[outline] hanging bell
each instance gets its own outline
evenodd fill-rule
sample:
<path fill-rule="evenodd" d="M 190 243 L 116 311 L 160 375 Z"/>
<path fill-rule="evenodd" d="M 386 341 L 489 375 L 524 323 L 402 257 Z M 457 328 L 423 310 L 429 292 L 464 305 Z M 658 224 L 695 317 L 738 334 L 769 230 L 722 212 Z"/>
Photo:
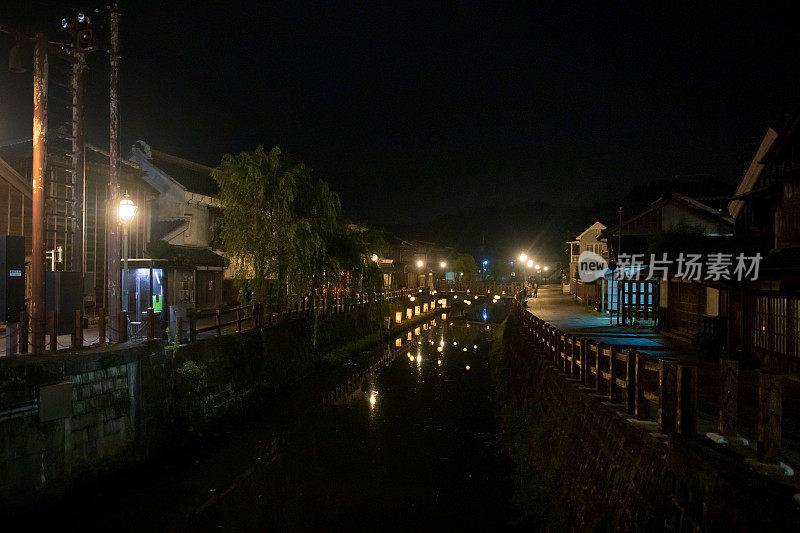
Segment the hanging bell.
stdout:
<path fill-rule="evenodd" d="M 11 48 L 9 56 L 9 71 L 17 73 L 23 73 L 27 71 L 25 64 L 23 49 L 20 40 L 18 39 L 15 45 Z"/>

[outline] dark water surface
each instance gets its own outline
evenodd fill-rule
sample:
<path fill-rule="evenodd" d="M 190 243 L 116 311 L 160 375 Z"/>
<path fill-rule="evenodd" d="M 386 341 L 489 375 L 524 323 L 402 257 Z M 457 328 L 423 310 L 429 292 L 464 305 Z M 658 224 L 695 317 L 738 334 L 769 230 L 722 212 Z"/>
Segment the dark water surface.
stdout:
<path fill-rule="evenodd" d="M 321 387 L 334 391 L 329 383 L 310 383 L 272 402 L 256 417 L 188 450 L 181 450 L 155 464 L 125 472 L 73 491 L 57 513 L 75 513 L 75 505 L 91 503 L 80 517 L 90 524 L 130 530 L 232 530 L 339 529 L 480 528 L 506 525 L 513 513 L 510 503 L 513 493 L 512 464 L 500 453 L 499 429 L 492 403 L 488 358 L 489 340 L 495 326 L 483 321 L 483 302 L 476 302 L 476 321 L 438 317 L 401 338 L 379 348 L 366 358 L 374 363 L 347 380 L 354 386 L 320 405 L 319 397 L 303 391 Z M 493 313 L 505 313 L 505 306 L 487 304 L 487 321 Z"/>

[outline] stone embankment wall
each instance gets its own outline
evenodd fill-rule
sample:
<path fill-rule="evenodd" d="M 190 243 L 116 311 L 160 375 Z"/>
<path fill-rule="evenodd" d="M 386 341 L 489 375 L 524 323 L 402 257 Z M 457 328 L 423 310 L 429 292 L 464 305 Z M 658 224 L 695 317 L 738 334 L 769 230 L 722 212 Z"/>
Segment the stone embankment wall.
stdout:
<path fill-rule="evenodd" d="M 630 422 L 625 414 L 581 389 L 579 384 L 558 373 L 549 361 L 522 337 L 520 325 L 512 313 L 492 351 L 498 403 L 504 429 L 504 446 L 518 466 L 518 502 L 520 523 L 546 529 L 681 531 L 704 530 L 800 530 L 800 513 L 791 488 L 750 470 L 738 456 L 716 446 L 702 436 L 688 437 L 680 434 L 656 435 Z"/>

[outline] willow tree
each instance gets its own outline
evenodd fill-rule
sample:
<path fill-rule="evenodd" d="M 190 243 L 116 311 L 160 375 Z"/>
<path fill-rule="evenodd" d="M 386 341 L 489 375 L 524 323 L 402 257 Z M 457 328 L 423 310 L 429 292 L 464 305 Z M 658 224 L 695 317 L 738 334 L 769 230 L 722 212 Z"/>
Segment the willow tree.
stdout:
<path fill-rule="evenodd" d="M 219 196 L 223 209 L 221 224 L 221 239 L 240 287 L 251 286 L 257 301 L 266 301 L 272 284 L 277 287 L 278 296 L 282 299 L 293 293 L 302 294 L 321 287 L 326 280 L 345 269 L 350 270 L 365 265 L 366 245 L 349 230 L 349 225 L 343 216 L 339 199 L 326 182 L 315 178 L 305 165 L 287 161 L 276 146 L 267 152 L 260 146 L 252 152 L 243 152 L 235 156 L 227 153 L 213 173 L 220 188 Z M 339 254 L 342 248 L 348 250 L 347 254 Z"/>

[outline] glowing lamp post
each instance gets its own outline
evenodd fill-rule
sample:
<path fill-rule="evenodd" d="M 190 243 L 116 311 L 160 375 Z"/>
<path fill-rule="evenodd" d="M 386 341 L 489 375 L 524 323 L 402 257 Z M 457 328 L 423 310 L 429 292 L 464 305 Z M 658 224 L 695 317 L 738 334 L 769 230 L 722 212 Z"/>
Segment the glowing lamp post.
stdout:
<path fill-rule="evenodd" d="M 121 290 L 123 306 L 122 309 L 128 311 L 127 273 L 128 267 L 129 245 L 129 227 L 135 217 L 138 208 L 126 193 L 120 202 L 118 210 L 118 219 L 124 230 L 123 253 L 122 292 Z"/>

